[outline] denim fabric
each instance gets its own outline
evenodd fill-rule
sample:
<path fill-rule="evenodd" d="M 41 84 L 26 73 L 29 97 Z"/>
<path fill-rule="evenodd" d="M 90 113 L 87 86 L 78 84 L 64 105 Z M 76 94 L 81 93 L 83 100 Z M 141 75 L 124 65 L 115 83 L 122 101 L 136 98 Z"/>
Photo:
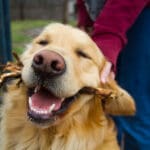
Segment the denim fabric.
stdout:
<path fill-rule="evenodd" d="M 125 89 L 134 97 L 136 104 L 137 111 L 135 116 L 131 117 L 115 117 L 115 120 L 117 124 L 119 131 L 119 137 L 120 139 L 124 133 L 124 149 L 127 150 L 150 150 L 150 8 L 145 8 L 135 23 L 129 31 L 127 35 L 128 39 L 128 43 L 124 49 L 120 54 L 118 61 L 118 67 L 117 74 L 116 78 L 119 84 Z"/>

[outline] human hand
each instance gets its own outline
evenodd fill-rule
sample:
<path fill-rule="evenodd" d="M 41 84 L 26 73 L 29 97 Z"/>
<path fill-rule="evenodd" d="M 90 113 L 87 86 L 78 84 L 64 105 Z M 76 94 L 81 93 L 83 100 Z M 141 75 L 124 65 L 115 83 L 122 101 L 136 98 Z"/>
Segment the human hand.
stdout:
<path fill-rule="evenodd" d="M 112 63 L 110 62 L 106 62 L 106 63 L 102 70 L 100 75 L 100 79 L 103 84 L 107 82 L 108 82 L 109 79 L 114 79 L 115 78 L 115 74 L 112 70 Z"/>

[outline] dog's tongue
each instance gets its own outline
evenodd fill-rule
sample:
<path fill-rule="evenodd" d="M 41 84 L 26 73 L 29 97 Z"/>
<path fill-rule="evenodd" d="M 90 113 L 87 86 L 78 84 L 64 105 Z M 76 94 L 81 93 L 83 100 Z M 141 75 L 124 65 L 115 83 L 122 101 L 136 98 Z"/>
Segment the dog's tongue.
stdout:
<path fill-rule="evenodd" d="M 32 95 L 31 98 L 32 107 L 40 110 L 47 110 L 51 109 L 53 110 L 57 110 L 61 107 L 61 103 L 62 103 L 60 98 L 59 98 L 55 96 L 49 92 L 47 91 L 41 90 L 37 92 Z"/>

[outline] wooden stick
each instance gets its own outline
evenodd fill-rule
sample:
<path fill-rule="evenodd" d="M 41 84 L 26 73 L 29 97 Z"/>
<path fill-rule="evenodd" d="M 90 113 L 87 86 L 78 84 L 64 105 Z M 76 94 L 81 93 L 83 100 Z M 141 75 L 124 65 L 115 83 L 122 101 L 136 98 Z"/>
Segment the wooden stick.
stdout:
<path fill-rule="evenodd" d="M 85 94 L 99 95 L 101 96 L 108 97 L 112 95 L 113 93 L 113 91 L 109 89 L 99 88 L 86 87 L 82 89 L 81 88 L 80 93 Z"/>
<path fill-rule="evenodd" d="M 2 72 L 0 76 L 0 86 L 4 83 L 6 79 L 11 78 L 20 78 L 21 80 L 21 72 L 23 65 L 23 64 L 20 59 L 18 55 L 16 54 L 18 53 L 13 52 L 13 55 L 16 60 L 16 62 L 7 62 L 7 64 L 5 65 L 1 65 L 2 69 Z"/>

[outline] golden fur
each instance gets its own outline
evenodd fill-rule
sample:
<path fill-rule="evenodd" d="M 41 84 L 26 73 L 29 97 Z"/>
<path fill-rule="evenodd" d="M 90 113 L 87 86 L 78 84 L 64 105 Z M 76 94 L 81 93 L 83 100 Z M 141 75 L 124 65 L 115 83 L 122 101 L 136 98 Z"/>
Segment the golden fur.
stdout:
<path fill-rule="evenodd" d="M 120 115 L 127 115 L 134 114 L 135 110 L 134 102 L 127 92 L 126 92 L 117 85 L 115 81 L 111 80 L 105 85 L 100 84 L 100 80 L 99 75 L 106 61 L 104 57 L 96 45 L 92 41 L 87 34 L 75 28 L 66 25 L 58 24 L 51 24 L 45 28 L 43 32 L 36 38 L 22 56 L 22 59 L 24 66 L 22 73 L 23 83 L 18 87 L 15 82 L 8 86 L 8 91 L 4 95 L 4 102 L 1 113 L 1 149 L 4 150 L 120 150 L 116 138 L 116 130 L 113 121 L 109 118 L 107 114 Z M 34 55 L 39 51 L 43 51 L 41 50 L 46 49 L 55 51 L 63 56 L 66 62 L 68 71 L 61 77 L 59 90 L 61 95 L 65 97 L 73 95 L 80 89 L 85 86 L 89 86 L 89 87 L 106 89 L 114 91 L 114 98 L 105 99 L 105 103 L 100 96 L 94 95 L 95 96 L 83 94 L 72 104 L 62 118 L 60 118 L 53 124 L 43 128 L 32 123 L 27 116 L 27 89 L 30 84 L 32 71 L 30 66 Z M 76 55 L 75 49 L 79 49 L 85 51 L 90 56 L 90 60 Z M 48 40 L 49 42 L 47 46 L 42 46 L 37 43 L 41 40 Z"/>

